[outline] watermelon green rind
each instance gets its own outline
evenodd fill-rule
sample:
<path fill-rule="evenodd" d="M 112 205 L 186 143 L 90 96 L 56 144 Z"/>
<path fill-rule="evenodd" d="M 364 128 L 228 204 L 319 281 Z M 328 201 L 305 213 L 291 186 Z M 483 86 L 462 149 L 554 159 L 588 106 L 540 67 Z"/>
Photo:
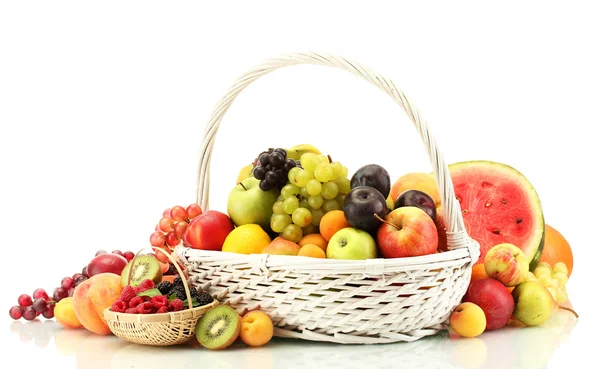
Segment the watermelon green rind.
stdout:
<path fill-rule="evenodd" d="M 522 249 L 529 262 L 530 270 L 535 269 L 540 259 L 544 244 L 545 234 L 545 222 L 540 199 L 535 189 L 526 177 L 516 169 L 506 164 L 491 161 L 476 160 L 455 163 L 448 166 L 453 183 L 456 195 L 460 200 L 466 227 L 469 235 L 481 244 L 481 255 L 477 263 L 482 263 L 488 250 L 496 244 L 504 242 L 510 242 Z M 515 224 L 514 219 L 522 220 Z"/>

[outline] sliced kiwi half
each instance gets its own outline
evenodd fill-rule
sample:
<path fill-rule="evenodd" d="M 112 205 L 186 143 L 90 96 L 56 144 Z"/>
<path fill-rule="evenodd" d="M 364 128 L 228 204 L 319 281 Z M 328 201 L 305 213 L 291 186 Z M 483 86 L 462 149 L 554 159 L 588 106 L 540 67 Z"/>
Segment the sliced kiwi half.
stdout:
<path fill-rule="evenodd" d="M 206 348 L 216 350 L 226 348 L 235 342 L 239 335 L 241 330 L 241 318 L 237 312 L 229 306 L 225 305 L 220 305 L 211 309 L 201 316 L 197 324 L 195 331 L 198 342 Z"/>
<path fill-rule="evenodd" d="M 129 285 L 133 286 L 137 286 L 146 279 L 151 279 L 156 284 L 161 282 L 163 275 L 161 266 L 158 260 L 153 255 L 139 255 L 128 263 L 121 273 L 121 284 L 126 287 L 130 271 L 133 268 Z"/>

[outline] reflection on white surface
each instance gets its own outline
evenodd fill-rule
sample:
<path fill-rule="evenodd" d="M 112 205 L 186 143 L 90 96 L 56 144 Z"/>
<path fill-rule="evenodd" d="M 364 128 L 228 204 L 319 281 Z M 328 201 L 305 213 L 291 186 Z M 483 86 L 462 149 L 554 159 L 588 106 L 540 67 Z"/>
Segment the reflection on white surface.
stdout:
<path fill-rule="evenodd" d="M 447 332 L 410 343 L 375 345 L 344 345 L 274 338 L 268 345 L 258 348 L 250 348 L 239 342 L 224 351 L 210 351 L 193 344 L 167 347 L 156 347 L 133 344 L 112 336 L 97 336 L 83 329 L 74 330 L 64 329 L 54 321 L 12 322 L 9 327 L 12 337 L 28 345 L 32 344 L 43 350 L 54 350 L 61 355 L 74 358 L 76 369 L 165 368 L 259 368 L 263 369 L 306 368 L 374 368 L 407 367 L 452 369 L 459 368 L 518 368 L 529 369 L 544 368 L 558 346 L 566 342 L 577 320 L 567 311 L 559 311 L 551 320 L 538 327 L 520 327 L 516 325 L 485 333 L 478 338 L 466 339 Z"/>

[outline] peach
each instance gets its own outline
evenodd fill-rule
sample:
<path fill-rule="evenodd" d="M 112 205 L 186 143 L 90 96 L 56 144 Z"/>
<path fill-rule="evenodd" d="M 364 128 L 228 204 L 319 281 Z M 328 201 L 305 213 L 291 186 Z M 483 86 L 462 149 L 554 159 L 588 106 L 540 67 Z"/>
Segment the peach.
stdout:
<path fill-rule="evenodd" d="M 103 310 L 110 307 L 119 297 L 123 289 L 120 276 L 110 273 L 102 273 L 94 276 L 85 281 L 76 287 L 73 296 L 73 305 L 75 314 L 82 326 L 93 333 L 100 335 L 107 335 L 112 334 L 103 316 Z"/>
<path fill-rule="evenodd" d="M 529 263 L 523 251 L 513 244 L 507 243 L 503 243 L 493 246 L 487 253 L 484 260 L 485 269 L 488 276 L 497 280 L 507 287 L 512 287 L 516 286 L 527 279 L 529 270 Z"/>
<path fill-rule="evenodd" d="M 274 328 L 271 318 L 263 311 L 255 310 L 247 313 L 243 316 L 241 325 L 242 325 L 239 337 L 240 337 L 243 342 L 250 346 L 256 347 L 264 345 L 270 341 L 273 336 Z"/>
<path fill-rule="evenodd" d="M 327 248 L 328 242 L 321 234 L 317 233 L 315 234 L 306 234 L 298 243 L 299 246 L 302 247 L 308 244 L 312 244 L 317 246 L 320 247 L 325 252 Z"/>
<path fill-rule="evenodd" d="M 341 229 L 350 227 L 350 225 L 345 217 L 343 210 L 334 210 L 325 214 L 321 219 L 319 228 L 321 236 L 327 241 L 329 241 L 337 231 L 341 230 Z"/>
<path fill-rule="evenodd" d="M 83 327 L 76 315 L 74 310 L 73 301 L 73 297 L 62 298 L 55 306 L 54 309 L 54 313 L 56 321 L 61 325 L 66 328 L 72 328 L 74 329 Z"/>
<path fill-rule="evenodd" d="M 419 190 L 429 195 L 434 201 L 437 207 L 441 204 L 441 202 L 437 186 L 435 179 L 432 174 L 418 172 L 414 172 L 403 175 L 396 180 L 391 187 L 390 193 L 389 195 L 395 204 L 395 202 L 399 195 L 408 190 Z"/>
<path fill-rule="evenodd" d="M 514 308 L 514 300 L 512 295 L 503 284 L 496 280 L 491 278 L 486 278 L 472 282 L 469 287 L 466 294 L 463 299 L 463 302 L 471 302 L 479 306 L 484 312 L 486 319 L 486 330 L 494 330 L 506 326 L 512 316 Z"/>
<path fill-rule="evenodd" d="M 486 325 L 486 317 L 482 309 L 476 304 L 469 302 L 465 302 L 456 307 L 451 315 L 450 322 L 452 329 L 462 337 L 477 337 L 485 331 Z"/>
<path fill-rule="evenodd" d="M 307 244 L 303 246 L 302 246 L 299 251 L 297 255 L 300 256 L 319 258 L 326 258 L 326 255 L 322 248 L 316 245 L 312 244 Z"/>
<path fill-rule="evenodd" d="M 436 215 L 435 224 L 437 229 L 438 235 L 438 249 L 442 251 L 448 251 L 447 238 L 446 227 L 444 217 L 442 213 L 442 207 L 438 206 L 436 209 Z"/>
<path fill-rule="evenodd" d="M 287 255 L 296 256 L 300 250 L 300 246 L 299 245 L 280 236 L 271 241 L 261 252 L 263 254 L 283 255 Z"/>
<path fill-rule="evenodd" d="M 381 255 L 385 258 L 395 258 L 426 255 L 433 254 L 437 251 L 438 245 L 438 238 L 437 229 L 433 220 L 426 212 L 419 208 L 411 206 L 406 207 L 401 207 L 389 213 L 377 232 L 377 242 Z"/>

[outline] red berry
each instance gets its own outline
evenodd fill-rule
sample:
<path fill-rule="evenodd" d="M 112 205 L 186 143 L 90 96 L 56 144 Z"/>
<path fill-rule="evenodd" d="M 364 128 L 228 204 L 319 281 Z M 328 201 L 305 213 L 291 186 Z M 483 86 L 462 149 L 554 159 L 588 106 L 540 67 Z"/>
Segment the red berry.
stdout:
<path fill-rule="evenodd" d="M 111 252 L 113 253 L 111 254 L 116 254 L 124 257 L 124 254 L 119 250 L 115 250 Z"/>
<path fill-rule="evenodd" d="M 135 290 L 132 286 L 128 285 L 126 286 L 125 286 L 121 294 L 120 299 L 126 303 L 129 303 L 137 294 Z"/>
<path fill-rule="evenodd" d="M 151 245 L 156 247 L 160 247 L 164 245 L 166 241 L 166 237 L 165 236 L 162 232 L 158 231 L 153 233 L 152 233 L 150 237 L 150 243 Z"/>
<path fill-rule="evenodd" d="M 132 260 L 135 256 L 135 254 L 134 253 L 130 251 L 127 251 L 123 254 L 124 256 L 128 262 Z"/>
<path fill-rule="evenodd" d="M 145 279 L 140 283 L 139 287 L 141 287 L 143 291 L 151 289 L 155 287 L 155 285 L 153 281 L 149 279 Z"/>
<path fill-rule="evenodd" d="M 24 307 L 31 306 L 33 302 L 31 297 L 29 295 L 23 294 L 19 296 L 18 300 L 18 304 L 22 307 Z"/>
<path fill-rule="evenodd" d="M 42 311 L 42 316 L 47 319 L 52 319 L 54 316 L 54 304 L 50 305 L 49 305 L 47 309 L 43 312 Z"/>
<path fill-rule="evenodd" d="M 34 310 L 32 306 L 29 306 L 25 308 L 23 312 L 23 318 L 26 320 L 30 321 L 34 320 L 37 316 L 37 314 L 35 310 Z"/>
<path fill-rule="evenodd" d="M 44 289 L 40 288 L 37 289 L 33 291 L 33 299 L 42 298 L 48 301 L 49 299 L 48 295 Z"/>
<path fill-rule="evenodd" d="M 159 224 L 159 228 L 161 231 L 166 233 L 167 232 L 171 231 L 173 228 L 174 220 L 169 217 L 165 217 L 161 218 L 158 224 Z"/>
<path fill-rule="evenodd" d="M 159 296 L 153 296 L 150 301 L 154 307 L 155 306 L 158 310 L 159 309 L 162 307 L 167 307 L 169 303 L 168 298 L 165 296 L 161 296 L 163 295 Z"/>
<path fill-rule="evenodd" d="M 135 308 L 140 304 L 144 302 L 144 300 L 143 296 L 137 296 L 130 300 L 130 301 L 128 305 L 131 308 Z"/>
<path fill-rule="evenodd" d="M 170 218 L 171 218 L 175 221 L 184 221 L 188 220 L 186 211 L 183 207 L 179 206 L 175 206 L 171 208 L 170 214 Z"/>
<path fill-rule="evenodd" d="M 167 306 L 163 306 L 159 308 L 156 312 L 158 314 L 166 313 L 168 312 L 168 308 Z"/>
<path fill-rule="evenodd" d="M 182 300 L 178 299 L 173 299 L 175 300 L 171 301 L 168 307 L 169 309 L 169 311 L 180 311 L 184 309 L 184 303 Z"/>
<path fill-rule="evenodd" d="M 203 213 L 202 209 L 199 205 L 194 203 L 194 204 L 189 205 L 186 209 L 186 212 L 189 220 L 191 220 L 196 217 L 202 214 Z"/>
<path fill-rule="evenodd" d="M 10 317 L 15 320 L 19 320 L 23 315 L 24 309 L 22 306 L 14 306 L 10 308 L 9 313 Z"/>
<path fill-rule="evenodd" d="M 149 314 L 154 313 L 157 309 L 148 301 L 146 301 L 136 307 L 136 311 L 137 309 L 138 313 L 145 314 Z"/>
<path fill-rule="evenodd" d="M 46 300 L 42 298 L 39 298 L 35 300 L 32 305 L 33 309 L 38 313 L 43 313 L 41 312 L 45 311 L 48 306 L 48 304 Z"/>
<path fill-rule="evenodd" d="M 121 300 L 117 300 L 111 305 L 111 309 L 110 310 L 114 312 L 119 312 L 123 313 L 127 310 L 128 306 L 127 303 Z"/>
<path fill-rule="evenodd" d="M 180 238 L 179 240 L 173 230 L 172 232 L 167 233 L 165 240 L 166 244 L 171 247 L 174 247 L 178 245 L 180 241 Z"/>
<path fill-rule="evenodd" d="M 66 277 L 62 279 L 61 283 L 61 287 L 66 290 L 68 290 L 74 287 L 74 279 L 70 277 Z"/>
<path fill-rule="evenodd" d="M 134 314 L 136 313 L 136 309 L 134 308 L 127 308 L 125 312 L 126 313 L 130 314 Z"/>
<path fill-rule="evenodd" d="M 179 239 L 180 240 L 187 229 L 188 227 L 188 223 L 183 221 L 181 221 L 176 223 L 173 230 L 178 240 Z"/>
<path fill-rule="evenodd" d="M 57 288 L 56 288 L 53 293 L 53 299 L 57 302 L 58 302 L 64 298 L 68 297 L 68 291 L 64 289 L 61 287 Z"/>
<path fill-rule="evenodd" d="M 107 253 L 107 251 L 103 250 L 98 250 L 95 254 L 95 256 L 99 256 L 99 255 Z"/>

